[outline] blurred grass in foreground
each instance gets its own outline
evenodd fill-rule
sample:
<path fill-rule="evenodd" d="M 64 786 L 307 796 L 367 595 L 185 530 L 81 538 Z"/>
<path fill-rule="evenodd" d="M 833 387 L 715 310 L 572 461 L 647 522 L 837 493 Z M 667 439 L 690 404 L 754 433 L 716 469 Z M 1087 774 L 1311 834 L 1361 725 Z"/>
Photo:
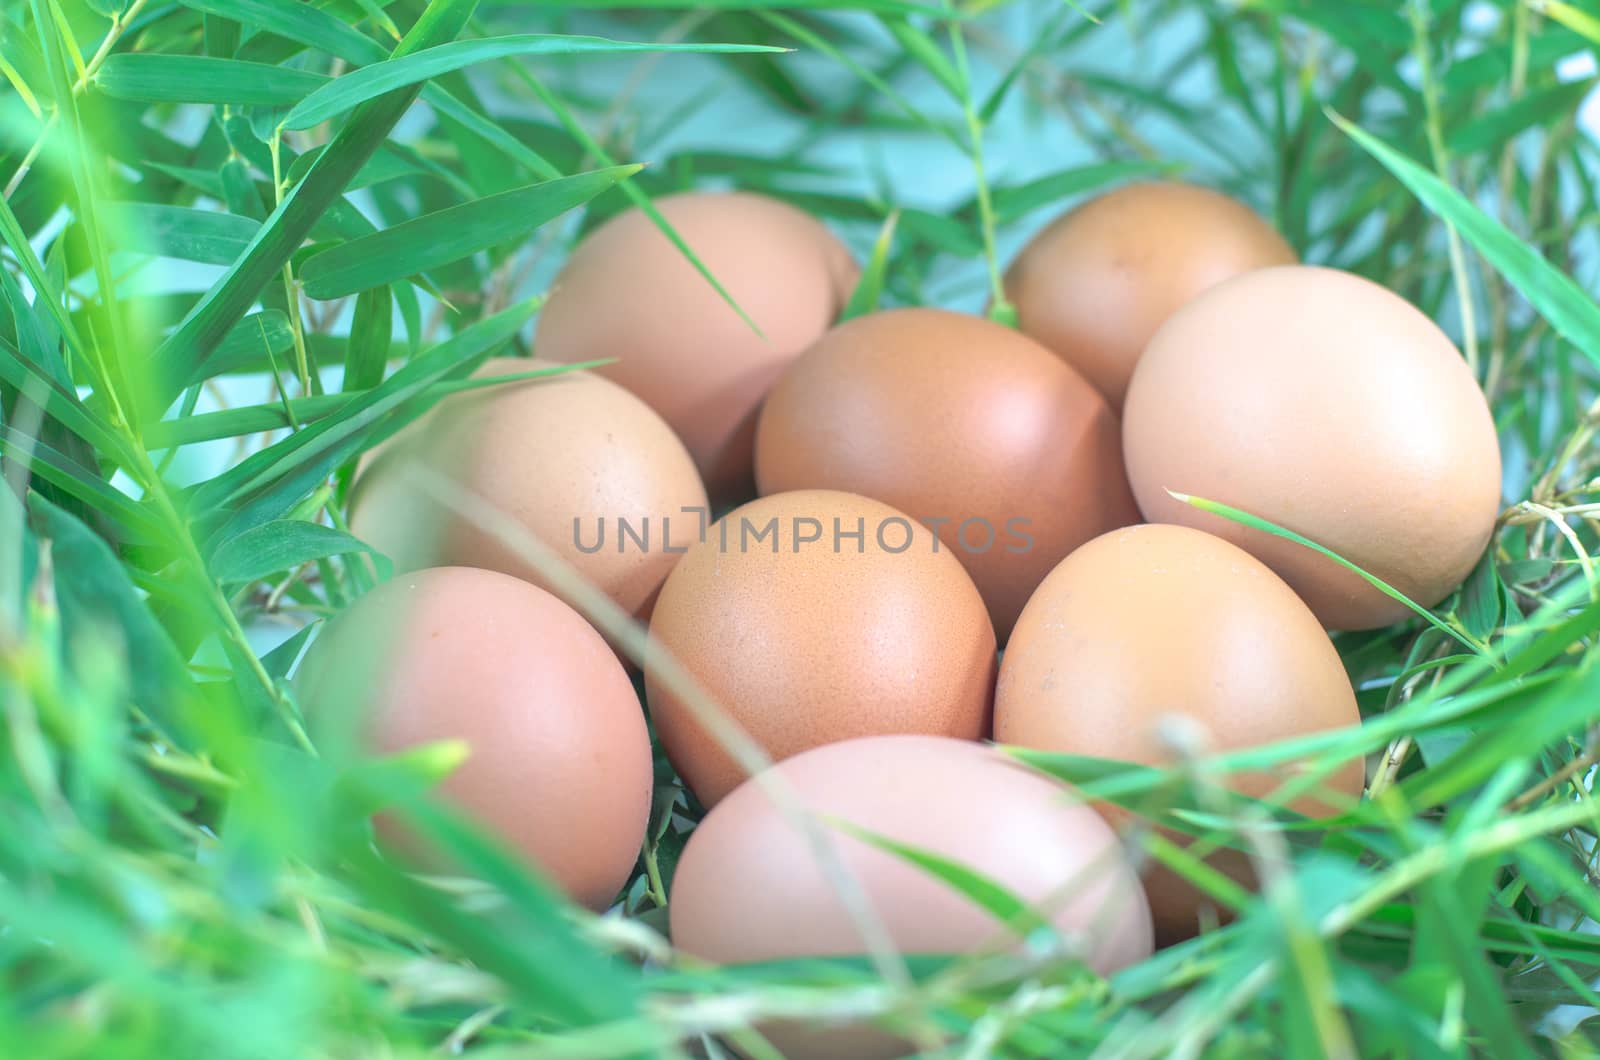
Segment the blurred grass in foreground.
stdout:
<path fill-rule="evenodd" d="M 796 1013 L 872 1016 L 953 1035 L 952 1056 L 1590 1056 L 1600 950 L 1595 811 L 1585 786 L 1600 751 L 1596 546 L 1600 251 L 1596 142 L 1576 120 L 1595 66 L 1560 62 L 1600 46 L 1600 24 L 1578 4 L 1297 0 L 922 4 L 903 0 L 535 5 L 466 0 L 19 0 L 0 10 L 0 448 L 11 490 L 0 501 L 0 1052 L 15 1057 L 389 1057 L 466 1049 L 485 1057 L 672 1055 L 725 1033 L 759 1056 L 758 1019 Z M 675 959 L 656 929 L 690 815 L 680 789 L 664 782 L 623 917 L 574 911 L 424 794 L 453 759 L 444 747 L 373 763 L 311 745 L 286 678 L 308 630 L 262 653 L 266 629 L 294 630 L 340 608 L 385 571 L 344 528 L 342 504 L 354 458 L 419 414 L 491 354 L 522 350 L 540 278 L 582 228 L 647 196 L 718 181 L 785 197 L 833 221 L 872 265 L 851 312 L 883 303 L 997 304 L 1004 246 L 1077 198 L 1119 181 L 1177 170 L 1243 197 L 1269 215 L 1308 260 L 1348 268 L 1391 285 L 1452 331 L 1491 397 L 1504 445 L 1510 501 L 1490 555 L 1432 621 L 1338 638 L 1368 719 L 1365 727 L 1158 771 L 1063 756 L 1025 756 L 1097 796 L 1140 807 L 1208 843 L 1247 846 L 1271 869 L 1263 896 L 1245 896 L 1157 835 L 1147 851 L 1243 909 L 1237 922 L 1103 981 L 1039 954 L 960 960 L 911 957 L 909 986 L 884 980 L 866 959 L 709 969 Z M 1369 798 L 1329 821 L 1308 822 L 1270 805 L 1217 797 L 1218 773 L 1302 756 L 1333 763 L 1358 750 L 1369 757 Z M 472 879 L 409 878 L 371 852 L 367 817 L 380 804 L 407 808 Z M 954 200 L 907 179 L 894 157 L 948 158 L 971 174 Z M 1074 140 L 1083 156 L 1049 170 L 1016 143 Z M 734 101 L 755 123 L 704 121 Z M 649 45 L 632 57 L 593 37 Z M 653 92 L 683 76 L 703 90 Z"/>

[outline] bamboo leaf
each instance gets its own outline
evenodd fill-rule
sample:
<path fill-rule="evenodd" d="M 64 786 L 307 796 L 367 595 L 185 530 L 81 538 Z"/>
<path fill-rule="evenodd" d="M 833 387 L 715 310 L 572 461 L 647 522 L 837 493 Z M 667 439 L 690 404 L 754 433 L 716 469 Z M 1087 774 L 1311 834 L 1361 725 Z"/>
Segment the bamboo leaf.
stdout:
<path fill-rule="evenodd" d="M 296 567 L 313 560 L 357 553 L 376 554 L 372 548 L 349 534 L 333 528 L 299 520 L 273 520 L 248 530 L 223 542 L 210 557 L 210 568 L 213 576 L 221 583 L 247 583 Z"/>
<path fill-rule="evenodd" d="M 151 367 L 152 387 L 159 402 L 178 392 L 184 379 L 191 378 L 231 328 L 244 315 L 266 285 L 278 279 L 282 269 L 326 211 L 338 200 L 347 184 L 375 152 L 417 96 L 414 84 L 364 103 L 341 128 L 302 181 L 292 188 L 260 229 L 248 249 L 214 285 L 156 351 Z M 433 0 L 395 51 L 397 57 L 453 40 L 470 18 L 478 0 Z"/>
<path fill-rule="evenodd" d="M 282 123 L 288 129 L 306 129 L 386 92 L 423 82 L 480 62 L 525 55 L 588 54 L 631 52 L 692 52 L 715 53 L 778 52 L 784 49 L 767 46 L 722 44 L 661 44 L 616 41 L 595 37 L 537 34 L 523 34 L 450 43 L 360 68 L 318 88 L 294 106 Z"/>
<path fill-rule="evenodd" d="M 1333 122 L 1404 184 L 1431 211 L 1449 223 L 1559 332 L 1595 363 L 1600 365 L 1600 308 L 1578 285 L 1500 223 L 1433 174 L 1339 115 L 1329 111 Z"/>
<path fill-rule="evenodd" d="M 400 280 L 519 237 L 565 211 L 581 204 L 643 167 L 638 165 L 607 168 L 515 189 L 436 212 L 318 253 L 306 261 L 300 272 L 307 296 L 318 299 L 333 299 Z"/>
<path fill-rule="evenodd" d="M 96 88 L 113 98 L 140 102 L 222 104 L 277 107 L 292 106 L 330 81 L 323 75 L 284 66 L 205 56 L 127 52 L 110 55 L 91 81 Z"/>

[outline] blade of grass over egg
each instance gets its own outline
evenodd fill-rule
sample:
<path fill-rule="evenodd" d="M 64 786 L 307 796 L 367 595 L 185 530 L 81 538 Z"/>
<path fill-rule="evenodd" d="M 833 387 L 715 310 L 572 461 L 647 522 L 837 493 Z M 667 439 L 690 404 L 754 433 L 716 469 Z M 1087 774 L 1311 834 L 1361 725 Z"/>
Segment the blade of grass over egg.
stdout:
<path fill-rule="evenodd" d="M 1433 626 L 1469 648 L 1476 654 L 1498 664 L 1487 646 L 1415 602 L 1397 589 L 1334 552 L 1304 536 L 1242 510 L 1213 501 L 1169 490 L 1169 495 L 1180 502 L 1262 532 L 1294 542 L 1326 557 L 1361 577 L 1376 589 L 1405 606 Z"/>
<path fill-rule="evenodd" d="M 1428 209 L 1450 223 L 1556 329 L 1593 362 L 1600 365 L 1600 308 L 1576 283 L 1459 192 L 1340 115 L 1328 113 L 1334 124 L 1398 178 Z"/>
<path fill-rule="evenodd" d="M 203 56 L 130 52 L 109 56 L 91 83 L 100 91 L 113 98 L 147 103 L 189 103 L 271 107 L 292 106 L 329 83 L 328 76 L 290 67 Z"/>
<path fill-rule="evenodd" d="M 902 842 L 831 815 L 824 815 L 822 819 L 831 827 L 915 866 L 965 897 L 992 915 L 1003 925 L 1024 938 L 1038 934 L 1044 934 L 1054 939 L 1057 935 L 1055 927 L 1027 902 L 1000 883 L 981 873 L 930 850 Z"/>
<path fill-rule="evenodd" d="M 366 66 L 328 82 L 297 103 L 282 122 L 287 129 L 308 129 L 376 96 L 482 62 L 518 56 L 658 52 L 737 53 L 783 51 L 771 46 L 728 44 L 660 44 L 616 41 L 593 37 L 535 34 L 516 35 L 454 42 Z"/>
<path fill-rule="evenodd" d="M 738 303 L 676 230 L 671 225 L 645 192 L 630 180 L 623 180 L 619 186 L 629 198 L 675 246 L 751 330 L 762 339 L 766 338 L 760 327 Z M 513 76 L 535 93 L 542 103 L 553 111 L 563 126 L 584 148 L 586 152 L 606 166 L 616 166 L 615 160 L 575 117 L 567 106 L 538 79 L 519 65 L 512 65 Z"/>
<path fill-rule="evenodd" d="M 294 397 L 278 402 L 244 406 L 165 420 L 149 425 L 144 441 L 152 449 L 161 449 L 305 425 L 340 413 L 353 400 L 371 392 L 367 390 L 347 390 L 339 393 Z M 522 381 L 553 377 L 561 374 L 604 366 L 615 359 L 560 364 L 490 376 L 477 376 L 434 383 L 424 394 L 427 402 L 452 394 Z"/>
<path fill-rule="evenodd" d="M 899 215 L 898 211 L 891 211 L 881 228 L 868 263 L 839 318 L 840 322 L 877 310 L 884 288 L 890 252 Z"/>
<path fill-rule="evenodd" d="M 612 167 L 519 188 L 428 214 L 318 253 L 307 260 L 300 272 L 306 295 L 317 300 L 337 298 L 415 275 L 517 238 L 554 217 L 584 203 L 644 167 L 637 165 Z"/>
<path fill-rule="evenodd" d="M 344 188 L 377 149 L 418 94 L 418 86 L 410 85 L 364 103 L 342 126 L 303 180 L 288 192 L 252 242 L 249 249 L 206 294 L 154 353 L 151 373 L 159 401 L 181 389 L 181 380 L 190 377 L 267 285 L 277 280 L 284 266 L 320 218 L 341 195 Z M 467 24 L 478 0 L 433 0 L 394 51 L 400 57 L 453 39 Z"/>

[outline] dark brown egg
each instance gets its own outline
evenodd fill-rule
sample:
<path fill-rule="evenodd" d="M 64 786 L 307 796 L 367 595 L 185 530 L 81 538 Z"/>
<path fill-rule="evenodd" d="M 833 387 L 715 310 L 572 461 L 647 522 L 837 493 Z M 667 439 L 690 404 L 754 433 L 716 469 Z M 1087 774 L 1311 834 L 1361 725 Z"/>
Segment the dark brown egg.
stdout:
<path fill-rule="evenodd" d="M 1012 762 L 989 746 L 944 738 L 902 735 L 857 739 L 812 749 L 773 767 L 805 810 L 817 814 L 844 870 L 855 881 L 896 950 L 913 955 L 1012 949 L 1022 942 L 1016 931 L 939 877 L 828 822 L 833 820 L 935 855 L 974 871 L 1032 905 L 1095 970 L 1106 974 L 1150 955 L 1151 916 L 1141 887 L 1110 827 L 1066 789 Z M 669 910 L 673 942 L 685 952 L 718 963 L 863 954 L 867 944 L 810 840 L 757 780 L 740 785 L 694 831 L 677 867 Z M 789 1057 L 898 1056 L 910 1051 L 906 1041 L 862 1028 L 822 1031 L 797 1024 L 764 1029 Z"/>
<path fill-rule="evenodd" d="M 634 209 L 608 221 L 582 241 L 556 280 L 537 325 L 537 355 L 565 363 L 617 357 L 617 362 L 599 370 L 648 402 L 683 438 L 715 500 L 742 499 L 751 486 L 753 433 L 758 406 L 786 364 L 831 325 L 848 298 L 858 272 L 846 248 L 817 220 L 779 201 L 748 193 L 696 193 L 663 197 L 654 205 L 762 331 L 752 330 L 645 214 Z"/>
<path fill-rule="evenodd" d="M 887 504 L 845 493 L 811 490 L 774 495 L 743 505 L 709 528 L 704 541 L 691 546 L 662 588 L 650 625 L 652 643 L 645 664 L 647 698 L 659 738 L 676 768 L 705 805 L 714 804 L 748 775 L 661 677 L 661 655 L 672 655 L 773 759 L 782 759 L 814 746 L 860 736 L 893 733 L 923 733 L 977 739 L 986 733 L 996 663 L 994 634 L 977 589 L 949 549 L 936 549 L 933 534 Z"/>
<path fill-rule="evenodd" d="M 756 454 L 758 484 L 763 494 L 803 488 L 841 489 L 880 499 L 935 527 L 943 544 L 966 566 L 988 607 L 999 638 L 1003 643 L 1027 598 L 1049 570 L 1075 547 L 1104 531 L 1137 521 L 1138 514 L 1123 470 L 1117 421 L 1094 390 L 1059 359 L 1025 336 L 985 319 L 934 309 L 898 309 L 858 317 L 831 330 L 790 367 L 768 399 L 760 421 Z"/>
<path fill-rule="evenodd" d="M 1306 536 L 1390 584 L 1424 607 L 1441 602 L 1471 570 L 1489 540 L 1499 510 L 1501 463 L 1494 422 L 1477 382 L 1448 338 L 1431 320 L 1395 294 L 1355 275 L 1325 268 L 1294 266 L 1257 271 L 1217 286 L 1177 313 L 1153 339 L 1134 377 L 1125 412 L 1124 437 L 1129 474 L 1146 518 L 1200 527 L 1237 543 L 1271 566 L 1302 596 L 1326 627 L 1368 629 L 1406 618 L 1411 611 L 1355 574 L 1300 544 L 1198 510 L 1170 496 L 1168 490 L 1221 502 Z"/>
<path fill-rule="evenodd" d="M 309 718 L 322 727 L 354 729 L 372 752 L 389 753 L 441 741 L 463 741 L 469 756 L 442 784 L 441 794 L 541 870 L 575 900 L 597 910 L 606 907 L 627 880 L 639 851 L 651 803 L 653 764 L 648 731 L 632 683 L 600 635 L 572 609 L 542 589 L 495 571 L 456 567 L 405 573 L 369 592 L 336 619 L 311 647 L 296 679 Z"/>
<path fill-rule="evenodd" d="M 1271 570 L 1237 547 L 1201 531 L 1171 525 L 1144 525 L 1111 532 L 1071 554 L 1040 586 L 1021 617 L 1004 657 L 996 693 L 995 738 L 1002 743 L 1152 765 L 1171 764 L 1175 755 L 1162 737 L 1163 725 L 1189 718 L 1205 746 L 1217 752 L 1253 747 L 1360 722 L 1353 691 L 1337 652 L 1313 614 Z M 1146 880 L 1159 939 L 1169 942 L 1194 934 L 1201 898 L 1179 877 L 1158 869 Z M 1363 763 L 1352 759 L 1326 781 L 1329 798 L 1304 797 L 1292 805 L 1301 813 L 1324 814 L 1363 791 Z M 1288 778 L 1282 774 L 1232 774 L 1228 786 L 1253 797 L 1266 797 Z M 1223 859 L 1220 868 L 1247 877 L 1238 858 Z"/>
<path fill-rule="evenodd" d="M 583 371 L 542 379 L 512 382 L 454 396 L 375 454 L 363 468 L 352 493 L 351 530 L 406 570 L 441 565 L 472 566 L 501 571 L 543 586 L 547 580 L 511 543 L 429 491 L 420 473 L 429 470 L 494 507 L 552 550 L 628 613 L 646 617 L 655 593 L 679 556 L 661 545 L 674 520 L 682 531 L 705 517 L 706 495 L 688 453 L 669 427 L 640 400 L 614 383 Z M 488 362 L 478 375 L 502 375 L 547 365 L 507 358 Z"/>
<path fill-rule="evenodd" d="M 1007 294 L 1017 310 L 1020 328 L 1072 364 L 1120 411 L 1134 366 L 1154 332 L 1178 308 L 1216 283 L 1252 269 L 1297 262 L 1296 253 L 1269 224 L 1243 204 L 1209 189 L 1176 182 L 1134 184 L 1095 198 L 1057 219 L 1032 239 L 1009 268 L 1005 281 Z"/>

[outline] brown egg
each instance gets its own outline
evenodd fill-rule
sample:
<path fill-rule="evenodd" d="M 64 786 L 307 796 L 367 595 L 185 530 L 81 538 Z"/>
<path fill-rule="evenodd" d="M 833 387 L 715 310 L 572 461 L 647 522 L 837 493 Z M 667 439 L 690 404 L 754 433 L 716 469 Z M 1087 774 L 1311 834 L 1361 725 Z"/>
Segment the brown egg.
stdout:
<path fill-rule="evenodd" d="M 632 210 L 606 222 L 579 245 L 558 277 L 538 321 L 536 348 L 540 357 L 566 362 L 619 358 L 600 371 L 641 397 L 666 419 L 688 446 L 714 500 L 741 499 L 750 491 L 753 435 L 757 408 L 784 366 L 832 323 L 848 298 L 858 272 L 847 250 L 821 223 L 785 203 L 748 193 L 697 193 L 662 197 L 655 206 L 762 331 L 758 336 L 642 211 Z"/>
<path fill-rule="evenodd" d="M 1072 364 L 1104 395 L 1115 411 L 1120 411 L 1133 368 L 1156 329 L 1178 308 L 1218 282 L 1252 269 L 1295 263 L 1299 258 L 1281 236 L 1248 207 L 1209 189 L 1176 182 L 1134 184 L 1097 197 L 1057 219 L 1032 239 L 1009 268 L 1005 280 L 1006 293 L 1018 312 L 1020 328 Z"/>
<path fill-rule="evenodd" d="M 1413 306 L 1375 283 L 1332 269 L 1295 266 L 1259 271 L 1221 284 L 1180 311 L 1157 333 L 1135 375 L 1125 411 L 1124 438 L 1129 475 L 1146 518 L 1200 527 L 1239 544 L 1279 572 L 1331 629 L 1365 629 L 1389 624 L 1411 613 L 1355 574 L 1306 547 L 1201 511 L 1168 496 L 1167 489 L 1220 502 L 1288 528 L 1334 551 L 1427 607 L 1442 601 L 1471 570 L 1489 540 L 1500 505 L 1500 457 L 1493 419 L 1473 376 L 1446 335 Z"/>
<path fill-rule="evenodd" d="M 1031 592 L 1055 564 L 1077 546 L 1104 531 L 1139 520 L 1122 464 L 1118 423 L 1094 390 L 1057 358 L 1025 336 L 985 319 L 934 309 L 899 309 L 857 317 L 831 330 L 788 369 L 766 403 L 757 432 L 757 480 L 763 493 L 813 487 L 846 490 L 883 500 L 936 528 L 944 546 L 961 559 L 982 594 L 1002 643 Z"/>
<path fill-rule="evenodd" d="M 931 736 L 896 735 L 851 740 L 809 750 L 774 767 L 805 809 L 942 857 L 982 874 L 1031 904 L 1102 974 L 1124 967 L 1151 954 L 1151 917 L 1144 894 L 1113 833 L 1100 817 L 1059 785 L 1012 762 L 990 746 Z M 673 942 L 688 954 L 719 963 L 863 954 L 867 945 L 808 839 L 757 781 L 748 781 L 727 797 L 694 831 L 676 869 L 669 910 Z M 1010 949 L 1021 942 L 1016 932 L 940 878 L 860 839 L 822 824 L 846 870 L 858 884 L 897 950 L 912 955 Z M 838 1040 L 785 1028 L 778 1030 L 786 1056 L 904 1055 L 907 1042 L 856 1033 L 856 1044 L 876 1045 L 867 1053 L 829 1049 Z"/>
<path fill-rule="evenodd" d="M 664 585 L 651 622 L 652 644 L 644 665 L 647 697 L 658 736 L 671 761 L 703 803 L 713 805 L 748 775 L 661 681 L 659 653 L 670 653 L 775 761 L 832 741 L 888 733 L 923 733 L 977 739 L 987 730 L 996 662 L 994 633 L 976 588 L 948 549 L 935 550 L 935 536 L 897 510 L 874 500 L 841 492 L 810 490 L 775 495 L 743 505 L 709 528 L 704 541 L 691 546 Z"/>
<path fill-rule="evenodd" d="M 665 536 L 688 540 L 704 518 L 707 498 L 689 455 L 668 426 L 640 400 L 616 384 L 583 371 L 460 393 L 378 451 L 363 469 L 352 492 L 352 532 L 392 558 L 401 570 L 451 564 L 498 570 L 543 586 L 546 580 L 512 546 L 428 492 L 416 469 L 428 468 L 497 507 L 557 553 L 623 609 L 642 618 L 679 554 L 663 547 Z M 489 361 L 478 375 L 499 375 L 544 366 L 539 362 L 506 358 Z"/>
<path fill-rule="evenodd" d="M 605 908 L 627 881 L 641 844 L 651 802 L 654 767 L 648 732 L 632 683 L 599 634 L 572 609 L 542 589 L 494 571 L 449 566 L 400 575 L 360 598 L 316 640 L 296 676 L 308 717 L 324 728 L 353 725 L 372 752 L 387 753 L 446 740 L 465 741 L 470 755 L 441 785 L 442 796 L 537 866 L 576 901 L 595 909 Z"/>
<path fill-rule="evenodd" d="M 1201 531 L 1170 525 L 1144 525 L 1111 532 L 1074 552 L 1049 575 L 1024 610 L 1003 660 L 996 693 L 995 738 L 1002 743 L 1153 765 L 1169 764 L 1174 757 L 1160 734 L 1165 719 L 1188 718 L 1198 725 L 1205 746 L 1217 752 L 1247 748 L 1361 722 L 1352 689 L 1338 654 L 1313 614 L 1271 570 L 1234 545 Z M 1147 881 L 1159 940 L 1172 941 L 1194 934 L 1200 897 L 1177 876 L 1158 870 Z M 1288 775 L 1235 773 L 1228 778 L 1229 787 L 1253 797 L 1266 798 Z M 1358 798 L 1363 787 L 1363 765 L 1353 759 L 1327 781 L 1330 790 Z M 1291 805 L 1302 814 L 1327 814 L 1337 801 L 1305 797 Z M 1218 866 L 1243 876 L 1238 857 Z"/>

